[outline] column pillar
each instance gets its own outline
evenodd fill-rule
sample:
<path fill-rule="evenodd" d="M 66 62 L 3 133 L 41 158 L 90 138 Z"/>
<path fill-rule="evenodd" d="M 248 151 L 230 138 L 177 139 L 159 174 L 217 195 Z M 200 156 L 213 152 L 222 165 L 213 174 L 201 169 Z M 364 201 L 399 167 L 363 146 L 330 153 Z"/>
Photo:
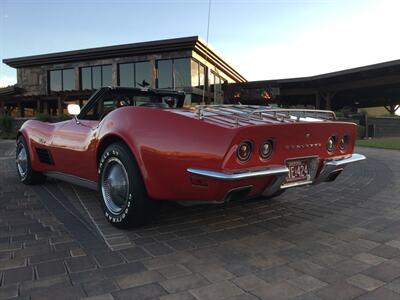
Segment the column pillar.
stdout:
<path fill-rule="evenodd" d="M 317 91 L 315 94 L 315 108 L 317 109 L 321 109 L 320 98 L 320 93 Z"/>
<path fill-rule="evenodd" d="M 0 116 L 4 114 L 5 114 L 5 105 L 3 100 L 1 100 L 0 103 Z"/>
<path fill-rule="evenodd" d="M 24 115 L 25 117 L 24 108 L 21 101 L 19 101 L 17 105 L 18 105 L 19 115 L 19 117 L 24 117 Z"/>
<path fill-rule="evenodd" d="M 58 97 L 57 100 L 57 115 L 60 116 L 61 116 L 63 112 L 63 108 L 64 102 L 62 98 L 63 97 Z"/>
<path fill-rule="evenodd" d="M 36 114 L 40 114 L 42 112 L 41 107 L 41 102 L 38 98 L 36 101 Z"/>

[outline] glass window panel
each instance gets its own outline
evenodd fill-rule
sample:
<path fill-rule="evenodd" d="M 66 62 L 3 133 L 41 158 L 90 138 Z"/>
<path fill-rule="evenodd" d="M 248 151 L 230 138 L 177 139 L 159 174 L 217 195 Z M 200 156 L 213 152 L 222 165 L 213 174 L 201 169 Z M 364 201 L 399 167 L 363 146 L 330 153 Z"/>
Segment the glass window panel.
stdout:
<path fill-rule="evenodd" d="M 110 65 L 105 65 L 107 66 L 102 66 L 102 82 L 101 86 L 103 87 L 112 86 L 112 66 Z"/>
<path fill-rule="evenodd" d="M 101 87 L 102 86 L 101 79 L 101 66 L 95 66 L 97 67 L 92 67 L 92 87 L 93 89 L 97 89 Z"/>
<path fill-rule="evenodd" d="M 62 83 L 61 74 L 61 70 L 58 70 L 54 71 L 50 71 L 50 91 L 55 91 L 53 92 L 61 91 L 62 89 Z"/>
<path fill-rule="evenodd" d="M 74 69 L 67 69 L 63 70 L 63 90 L 66 91 L 70 91 L 75 89 L 75 78 Z"/>
<path fill-rule="evenodd" d="M 173 88 L 172 81 L 172 60 L 161 60 L 157 62 L 158 72 L 158 88 Z"/>
<path fill-rule="evenodd" d="M 120 64 L 119 67 L 119 85 L 123 87 L 133 87 L 135 86 L 134 71 L 134 64 L 132 63 L 129 63 L 125 64 Z"/>
<path fill-rule="evenodd" d="M 199 64 L 199 83 L 200 87 L 204 86 L 205 82 L 205 67 L 203 65 Z"/>
<path fill-rule="evenodd" d="M 91 68 L 89 67 L 84 67 L 86 68 L 81 68 L 81 89 L 84 90 L 90 90 L 92 89 L 91 78 Z"/>
<path fill-rule="evenodd" d="M 186 58 L 182 58 L 184 59 L 175 59 L 174 62 L 174 75 L 175 83 L 174 88 L 178 88 L 189 87 L 191 86 L 191 82 L 190 63 L 190 59 Z"/>
<path fill-rule="evenodd" d="M 135 64 L 136 79 L 135 80 L 135 86 L 140 87 L 142 87 L 145 80 L 146 85 L 147 84 L 149 84 L 145 86 L 147 87 L 151 85 L 151 69 L 150 62 L 146 61 L 147 62 L 139 62 Z"/>
<path fill-rule="evenodd" d="M 199 63 L 193 60 L 191 60 L 191 82 L 192 86 L 197 87 L 199 86 Z"/>
<path fill-rule="evenodd" d="M 213 72 L 211 72 L 209 78 L 209 84 L 211 87 L 212 92 L 214 90 L 215 80 L 215 76 Z"/>

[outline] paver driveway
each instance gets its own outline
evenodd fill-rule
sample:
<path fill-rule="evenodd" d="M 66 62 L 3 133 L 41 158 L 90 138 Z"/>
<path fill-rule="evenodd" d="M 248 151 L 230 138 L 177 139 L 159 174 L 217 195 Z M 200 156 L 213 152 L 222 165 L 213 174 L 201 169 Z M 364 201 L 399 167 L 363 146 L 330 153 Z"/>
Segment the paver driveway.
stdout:
<path fill-rule="evenodd" d="M 357 149 L 368 157 L 368 161 L 348 167 L 335 183 L 289 190 L 273 200 L 262 200 L 218 206 L 186 207 L 170 204 L 161 206 L 158 220 L 145 228 L 125 231 L 115 229 L 106 222 L 101 214 L 95 192 L 51 180 L 42 186 L 28 187 L 19 184 L 16 178 L 12 156 L 13 143 L 0 142 L 0 299 L 14 298 L 31 299 L 71 299 L 89 297 L 93 299 L 238 299 L 400 299 L 400 152 L 368 149 Z"/>

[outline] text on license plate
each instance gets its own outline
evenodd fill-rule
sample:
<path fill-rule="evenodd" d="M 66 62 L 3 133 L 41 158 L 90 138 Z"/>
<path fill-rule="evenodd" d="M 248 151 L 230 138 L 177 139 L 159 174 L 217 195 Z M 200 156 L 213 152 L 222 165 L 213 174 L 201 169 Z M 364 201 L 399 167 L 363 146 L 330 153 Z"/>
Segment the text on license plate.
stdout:
<path fill-rule="evenodd" d="M 310 180 L 310 173 L 309 160 L 291 160 L 286 162 L 287 167 L 289 170 L 288 174 L 285 180 L 285 183 L 289 183 L 293 182 Z"/>

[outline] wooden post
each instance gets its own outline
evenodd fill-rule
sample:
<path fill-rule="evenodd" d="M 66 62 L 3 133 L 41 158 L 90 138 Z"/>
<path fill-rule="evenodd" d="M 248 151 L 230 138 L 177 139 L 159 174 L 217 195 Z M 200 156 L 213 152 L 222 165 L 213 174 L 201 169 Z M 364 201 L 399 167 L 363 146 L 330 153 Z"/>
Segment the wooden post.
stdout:
<path fill-rule="evenodd" d="M 36 114 L 40 114 L 42 112 L 41 109 L 41 102 L 38 98 L 36 101 Z"/>
<path fill-rule="evenodd" d="M 63 114 L 63 108 L 64 102 L 62 98 L 60 97 L 58 97 L 57 100 L 57 115 L 60 116 Z"/>
<path fill-rule="evenodd" d="M 316 109 L 320 109 L 321 108 L 320 101 L 320 93 L 317 91 L 315 95 L 315 107 Z"/>
<path fill-rule="evenodd" d="M 5 105 L 3 100 L 1 100 L 0 103 L 0 116 L 5 114 Z"/>
<path fill-rule="evenodd" d="M 21 101 L 19 101 L 17 105 L 18 105 L 19 115 L 19 117 L 24 117 L 24 115 L 25 117 L 24 108 Z"/>
<path fill-rule="evenodd" d="M 50 115 L 50 113 L 48 107 L 48 103 L 47 101 L 43 101 L 42 104 L 42 111 L 46 114 Z"/>

